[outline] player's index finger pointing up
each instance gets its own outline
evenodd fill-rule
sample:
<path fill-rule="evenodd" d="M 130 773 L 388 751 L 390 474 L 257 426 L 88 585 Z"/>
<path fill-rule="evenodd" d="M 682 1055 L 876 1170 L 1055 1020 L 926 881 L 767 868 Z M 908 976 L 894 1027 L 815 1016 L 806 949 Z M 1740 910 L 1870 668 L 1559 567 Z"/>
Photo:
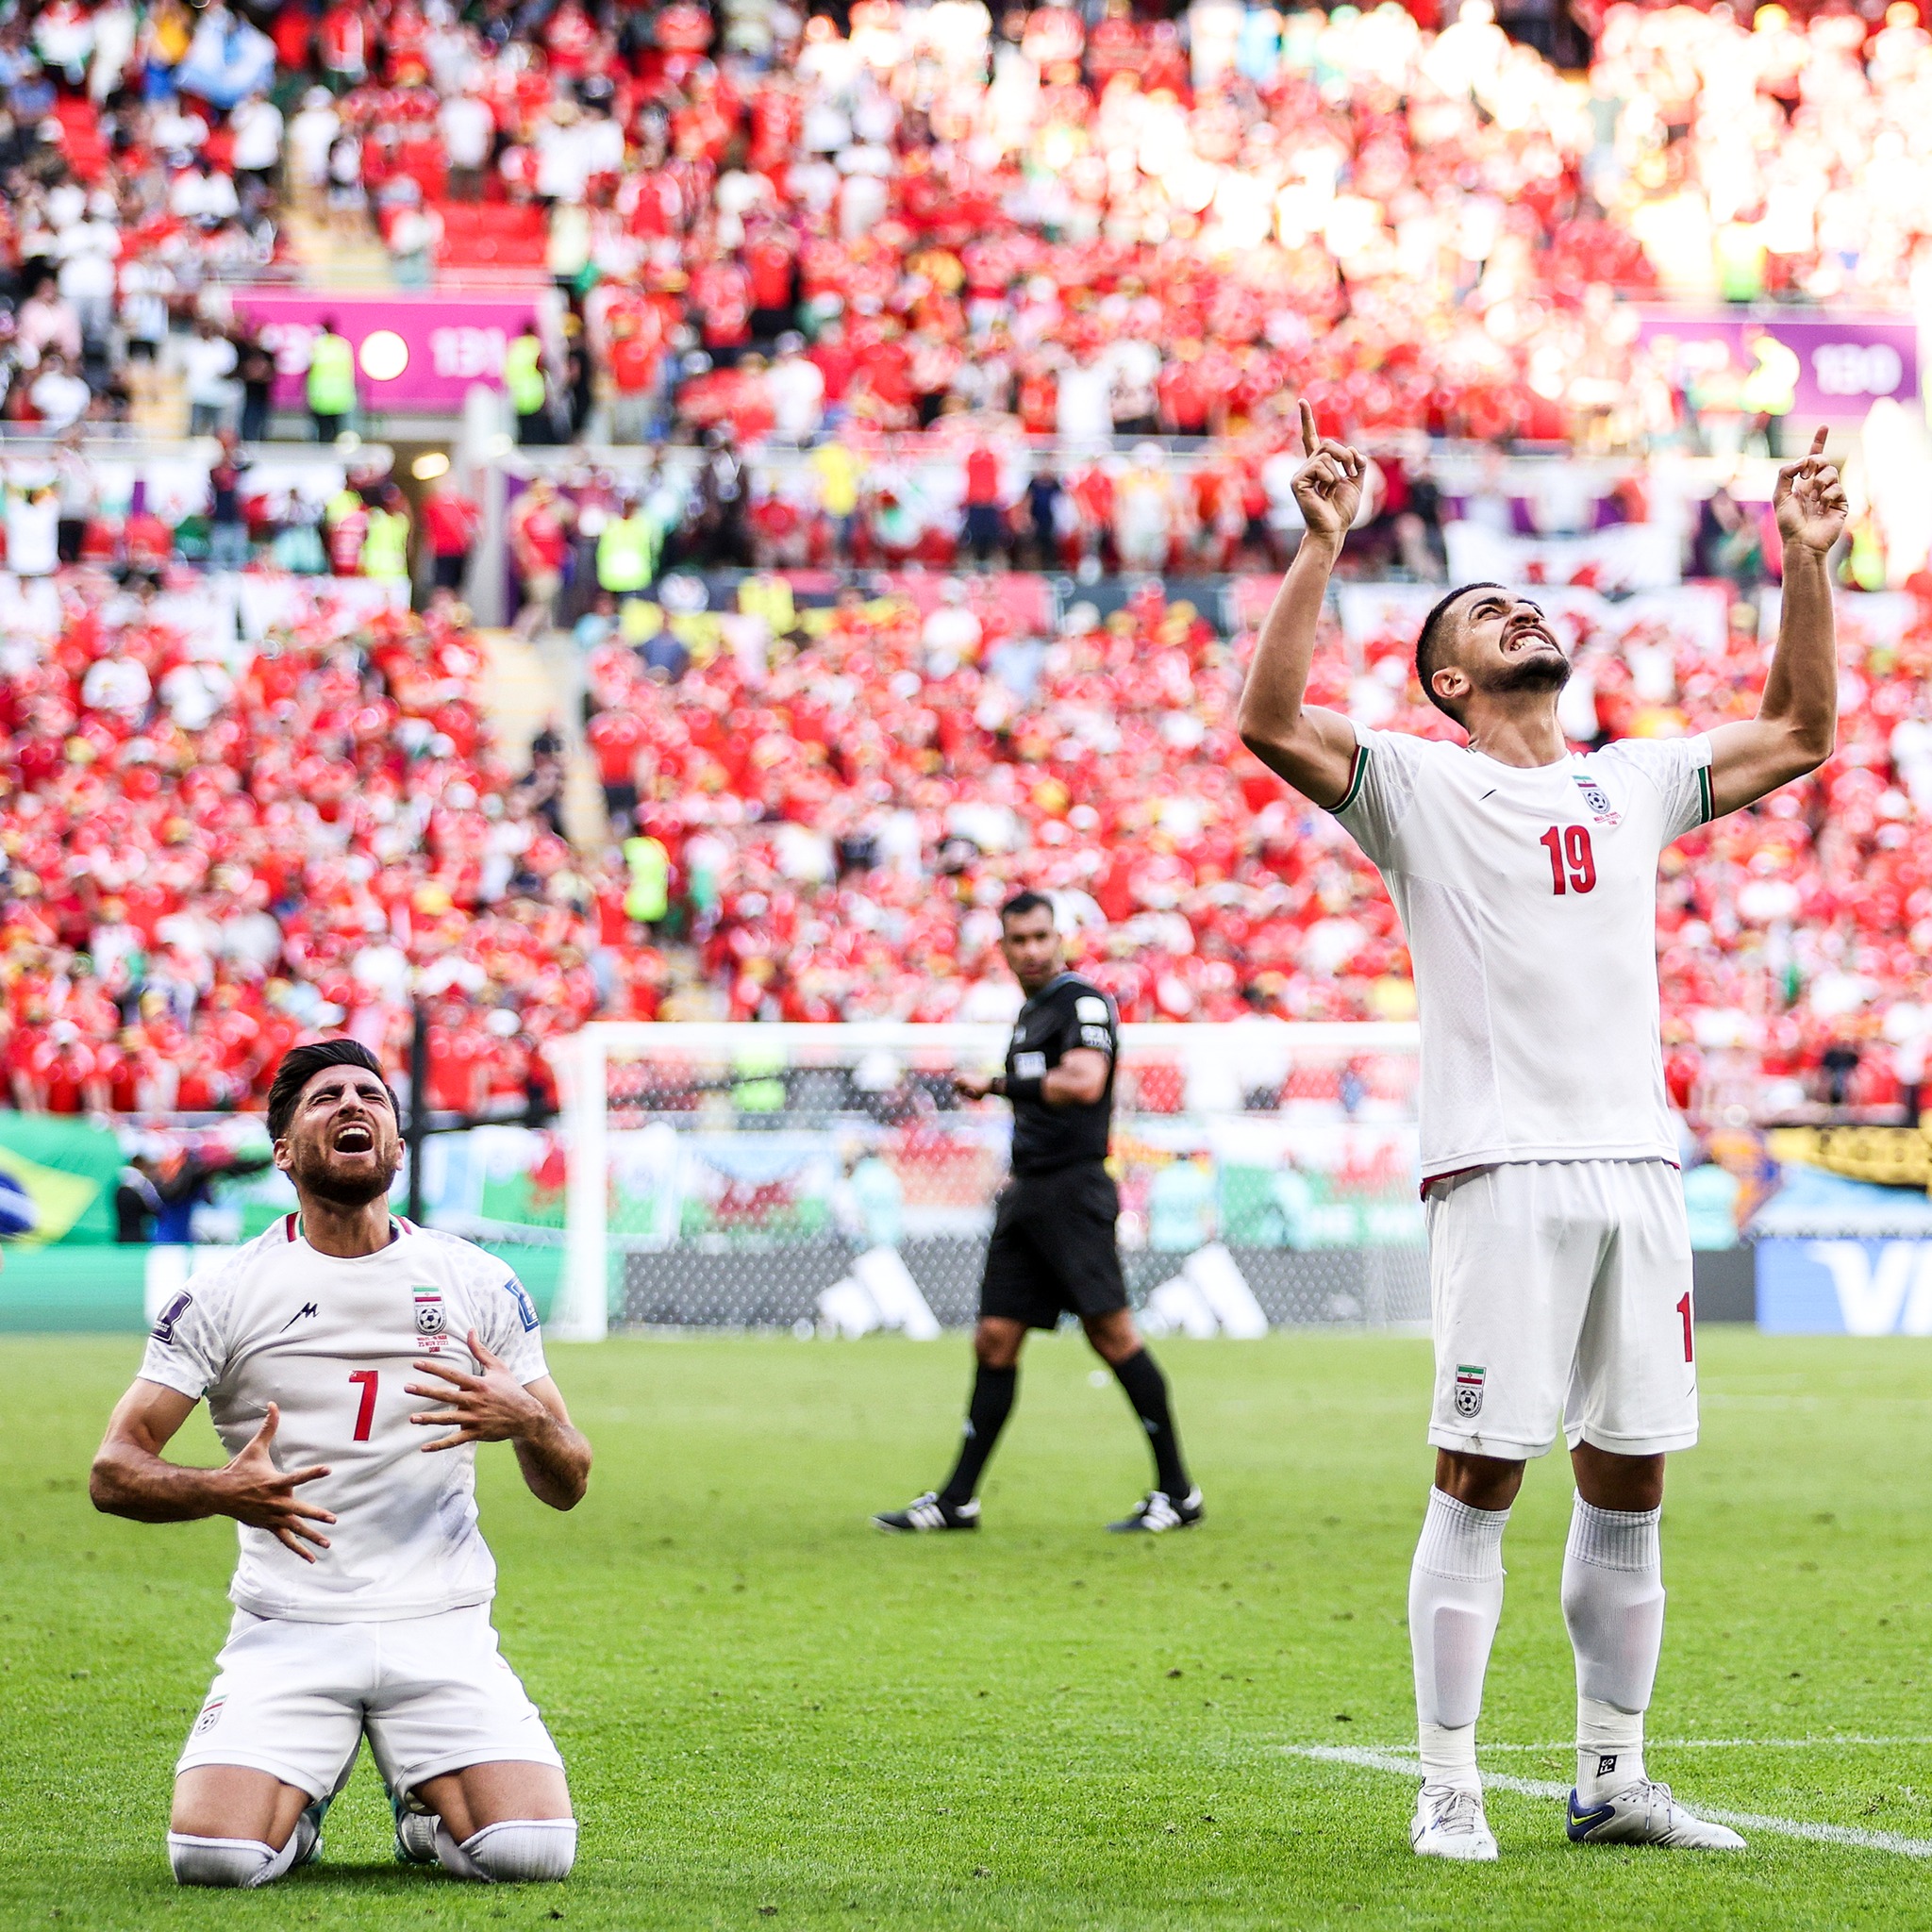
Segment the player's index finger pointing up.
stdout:
<path fill-rule="evenodd" d="M 1822 455 L 1826 445 L 1828 435 L 1828 426 L 1820 425 L 1815 431 L 1809 455 L 1814 458 Z"/>
<path fill-rule="evenodd" d="M 1299 400 L 1300 429 L 1304 455 L 1311 458 L 1316 452 L 1320 443 L 1314 413 L 1308 401 L 1304 397 Z"/>

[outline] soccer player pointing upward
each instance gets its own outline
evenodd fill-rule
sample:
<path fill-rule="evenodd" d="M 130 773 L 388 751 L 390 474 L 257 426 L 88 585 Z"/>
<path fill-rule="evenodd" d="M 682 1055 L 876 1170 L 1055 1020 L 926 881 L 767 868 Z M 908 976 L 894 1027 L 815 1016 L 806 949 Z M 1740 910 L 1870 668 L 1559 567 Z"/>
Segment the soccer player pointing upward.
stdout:
<path fill-rule="evenodd" d="M 1774 506 L 1785 555 L 1782 627 L 1757 717 L 1687 739 L 1618 741 L 1584 757 L 1567 753 L 1556 706 L 1570 668 L 1540 608 L 1494 584 L 1464 586 L 1429 613 L 1417 644 L 1417 675 L 1426 696 L 1466 734 L 1466 747 L 1368 729 L 1303 702 L 1325 585 L 1360 500 L 1363 458 L 1323 439 L 1303 404 L 1304 464 L 1292 486 L 1307 532 L 1262 629 L 1241 704 L 1242 739 L 1274 770 L 1341 822 L 1380 872 L 1402 919 L 1414 968 L 1421 1022 L 1421 1132 L 1436 1361 L 1431 1429 L 1437 1470 L 1410 1581 L 1409 1615 L 1424 1782 L 1410 1836 L 1419 1854 L 1466 1859 L 1495 1857 L 1476 1770 L 1474 1729 L 1503 1596 L 1502 1538 L 1525 1462 L 1566 1436 L 1577 1490 L 1560 1591 L 1578 1675 L 1577 1779 L 1567 1820 L 1572 1840 L 1736 1849 L 1736 1834 L 1696 1819 L 1644 1774 L 1641 1733 L 1663 1634 L 1658 1528 L 1666 1453 L 1691 1447 L 1697 1432 L 1690 1251 L 1660 1059 L 1654 881 L 1661 847 L 1710 817 L 1740 808 L 1819 766 L 1834 749 L 1837 670 L 1827 556 L 1845 524 L 1845 496 L 1819 430 L 1809 455 L 1779 471 Z"/>
<path fill-rule="evenodd" d="M 1158 1485 L 1113 1531 L 1157 1534 L 1194 1525 L 1203 1519 L 1202 1498 L 1187 1476 L 1170 1411 L 1166 1380 L 1141 1341 L 1128 1305 L 1116 1245 L 1117 1191 L 1106 1170 L 1118 1036 L 1113 1004 L 1097 985 L 1066 969 L 1050 900 L 1023 891 L 1002 908 L 1002 952 L 1027 997 L 1015 1022 L 1003 1074 L 958 1076 L 955 1084 L 967 1098 L 1003 1095 L 1014 1108 L 1011 1177 L 1000 1194 L 986 1260 L 974 1343 L 976 1369 L 961 1451 L 945 1486 L 874 1521 L 888 1532 L 975 1530 L 979 1524 L 978 1479 L 1015 1401 L 1019 1358 L 1028 1328 L 1054 1328 L 1064 1310 L 1078 1315 L 1091 1344 L 1113 1371 L 1148 1436 Z"/>
<path fill-rule="evenodd" d="M 176 1880 L 187 1885 L 258 1887 L 318 1855 L 323 1812 L 347 1778 L 365 1733 L 395 1807 L 397 1857 L 484 1880 L 560 1879 L 574 1864 L 576 1830 L 560 1759 L 539 1713 L 500 1655 L 489 1614 L 495 1567 L 477 1527 L 474 1470 L 476 1442 L 510 1441 L 526 1485 L 541 1501 L 567 1511 L 584 1495 L 591 1456 L 546 1370 L 534 1310 L 516 1277 L 480 1248 L 393 1217 L 387 1197 L 403 1156 L 393 1099 L 371 1053 L 353 1040 L 297 1046 L 279 1064 L 267 1106 L 276 1165 L 291 1175 L 300 1208 L 174 1298 L 156 1325 L 141 1373 L 112 1416 L 90 1485 L 96 1507 L 149 1524 L 231 1515 L 241 1526 L 233 1620 L 214 1680 L 178 1762 L 168 1849 Z M 202 1395 L 232 1459 L 222 1469 L 190 1468 L 161 1455 Z"/>

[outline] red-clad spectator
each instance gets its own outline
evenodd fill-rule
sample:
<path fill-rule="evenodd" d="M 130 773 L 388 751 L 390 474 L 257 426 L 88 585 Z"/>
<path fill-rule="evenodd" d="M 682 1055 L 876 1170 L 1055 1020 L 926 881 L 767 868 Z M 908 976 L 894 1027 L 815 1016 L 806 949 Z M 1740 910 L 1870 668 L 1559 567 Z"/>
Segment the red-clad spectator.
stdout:
<path fill-rule="evenodd" d="M 423 503 L 423 533 L 431 552 L 433 582 L 438 587 L 459 591 L 466 580 L 470 558 L 481 525 L 481 512 L 475 501 L 458 488 L 453 478 L 446 475 L 436 482 Z"/>
<path fill-rule="evenodd" d="M 596 764 L 608 812 L 612 820 L 634 813 L 638 803 L 638 756 L 648 741 L 649 734 L 643 720 L 628 708 L 600 710 L 586 728 L 586 738 Z"/>
<path fill-rule="evenodd" d="M 828 409 L 838 409 L 842 406 L 858 364 L 858 353 L 846 341 L 843 325 L 834 319 L 824 327 L 808 351 L 808 358 L 818 369 L 823 379 L 824 402 Z"/>
<path fill-rule="evenodd" d="M 517 620 L 519 629 L 532 635 L 551 625 L 569 549 L 573 511 L 569 500 L 560 496 L 547 478 L 539 476 L 520 494 L 508 518 L 507 533 L 511 557 L 522 587 L 523 605 Z"/>
<path fill-rule="evenodd" d="M 71 1114 L 105 1108 L 110 1094 L 96 1050 L 80 1039 L 77 1027 L 71 1021 L 58 1020 L 43 1029 L 24 1029 L 20 1051 L 12 1069 L 15 1105 L 23 1111 Z"/>
<path fill-rule="evenodd" d="M 359 84 L 367 75 L 372 41 L 371 25 L 367 10 L 354 0 L 334 0 L 323 11 L 314 33 L 321 65 L 340 90 Z"/>
<path fill-rule="evenodd" d="M 980 442 L 969 450 L 964 464 L 965 475 L 963 541 L 983 568 L 1005 550 L 1005 528 L 999 456 L 991 446 Z"/>
<path fill-rule="evenodd" d="M 739 263 L 727 259 L 706 262 L 693 271 L 691 279 L 691 299 L 698 312 L 700 338 L 715 360 L 730 360 L 751 341 L 752 283 L 749 274 Z"/>
<path fill-rule="evenodd" d="M 614 442 L 641 442 L 649 432 L 651 408 L 658 388 L 664 355 L 664 331 L 659 312 L 649 303 L 626 303 L 608 313 L 607 360 L 612 387 L 611 436 Z"/>
<path fill-rule="evenodd" d="M 743 255 L 752 306 L 750 322 L 754 335 L 762 341 L 771 341 L 791 326 L 796 275 L 796 249 L 783 229 L 772 225 L 761 225 L 744 244 Z"/>

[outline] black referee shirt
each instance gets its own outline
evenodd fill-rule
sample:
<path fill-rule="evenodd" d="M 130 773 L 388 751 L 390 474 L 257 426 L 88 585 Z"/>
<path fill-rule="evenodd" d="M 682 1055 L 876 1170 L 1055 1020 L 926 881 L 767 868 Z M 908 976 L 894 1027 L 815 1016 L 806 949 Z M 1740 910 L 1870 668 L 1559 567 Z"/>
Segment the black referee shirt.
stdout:
<path fill-rule="evenodd" d="M 1118 1022 L 1112 1001 L 1094 984 L 1075 973 L 1062 973 L 1028 999 L 1017 1017 L 1006 1059 L 1007 1080 L 1039 1079 L 1073 1049 L 1087 1048 L 1105 1053 L 1108 1061 L 1106 1086 L 1099 1099 L 1091 1104 L 1050 1107 L 1039 1099 L 1015 1099 L 1011 1171 L 1017 1176 L 1041 1175 L 1081 1163 L 1104 1161 L 1108 1155 L 1114 1073 L 1118 1044 Z"/>

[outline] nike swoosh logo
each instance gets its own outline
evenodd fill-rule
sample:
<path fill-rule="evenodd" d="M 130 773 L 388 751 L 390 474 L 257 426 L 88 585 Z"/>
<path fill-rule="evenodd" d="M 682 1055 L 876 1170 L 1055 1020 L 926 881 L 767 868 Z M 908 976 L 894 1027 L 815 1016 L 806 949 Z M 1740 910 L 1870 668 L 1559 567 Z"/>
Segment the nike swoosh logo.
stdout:
<path fill-rule="evenodd" d="M 1615 1814 L 1615 1806 L 1607 1805 L 1590 1812 L 1578 1811 L 1574 1791 L 1569 1806 L 1568 1834 L 1573 1840 L 1587 1836 L 1589 1832 L 1610 1820 Z"/>

